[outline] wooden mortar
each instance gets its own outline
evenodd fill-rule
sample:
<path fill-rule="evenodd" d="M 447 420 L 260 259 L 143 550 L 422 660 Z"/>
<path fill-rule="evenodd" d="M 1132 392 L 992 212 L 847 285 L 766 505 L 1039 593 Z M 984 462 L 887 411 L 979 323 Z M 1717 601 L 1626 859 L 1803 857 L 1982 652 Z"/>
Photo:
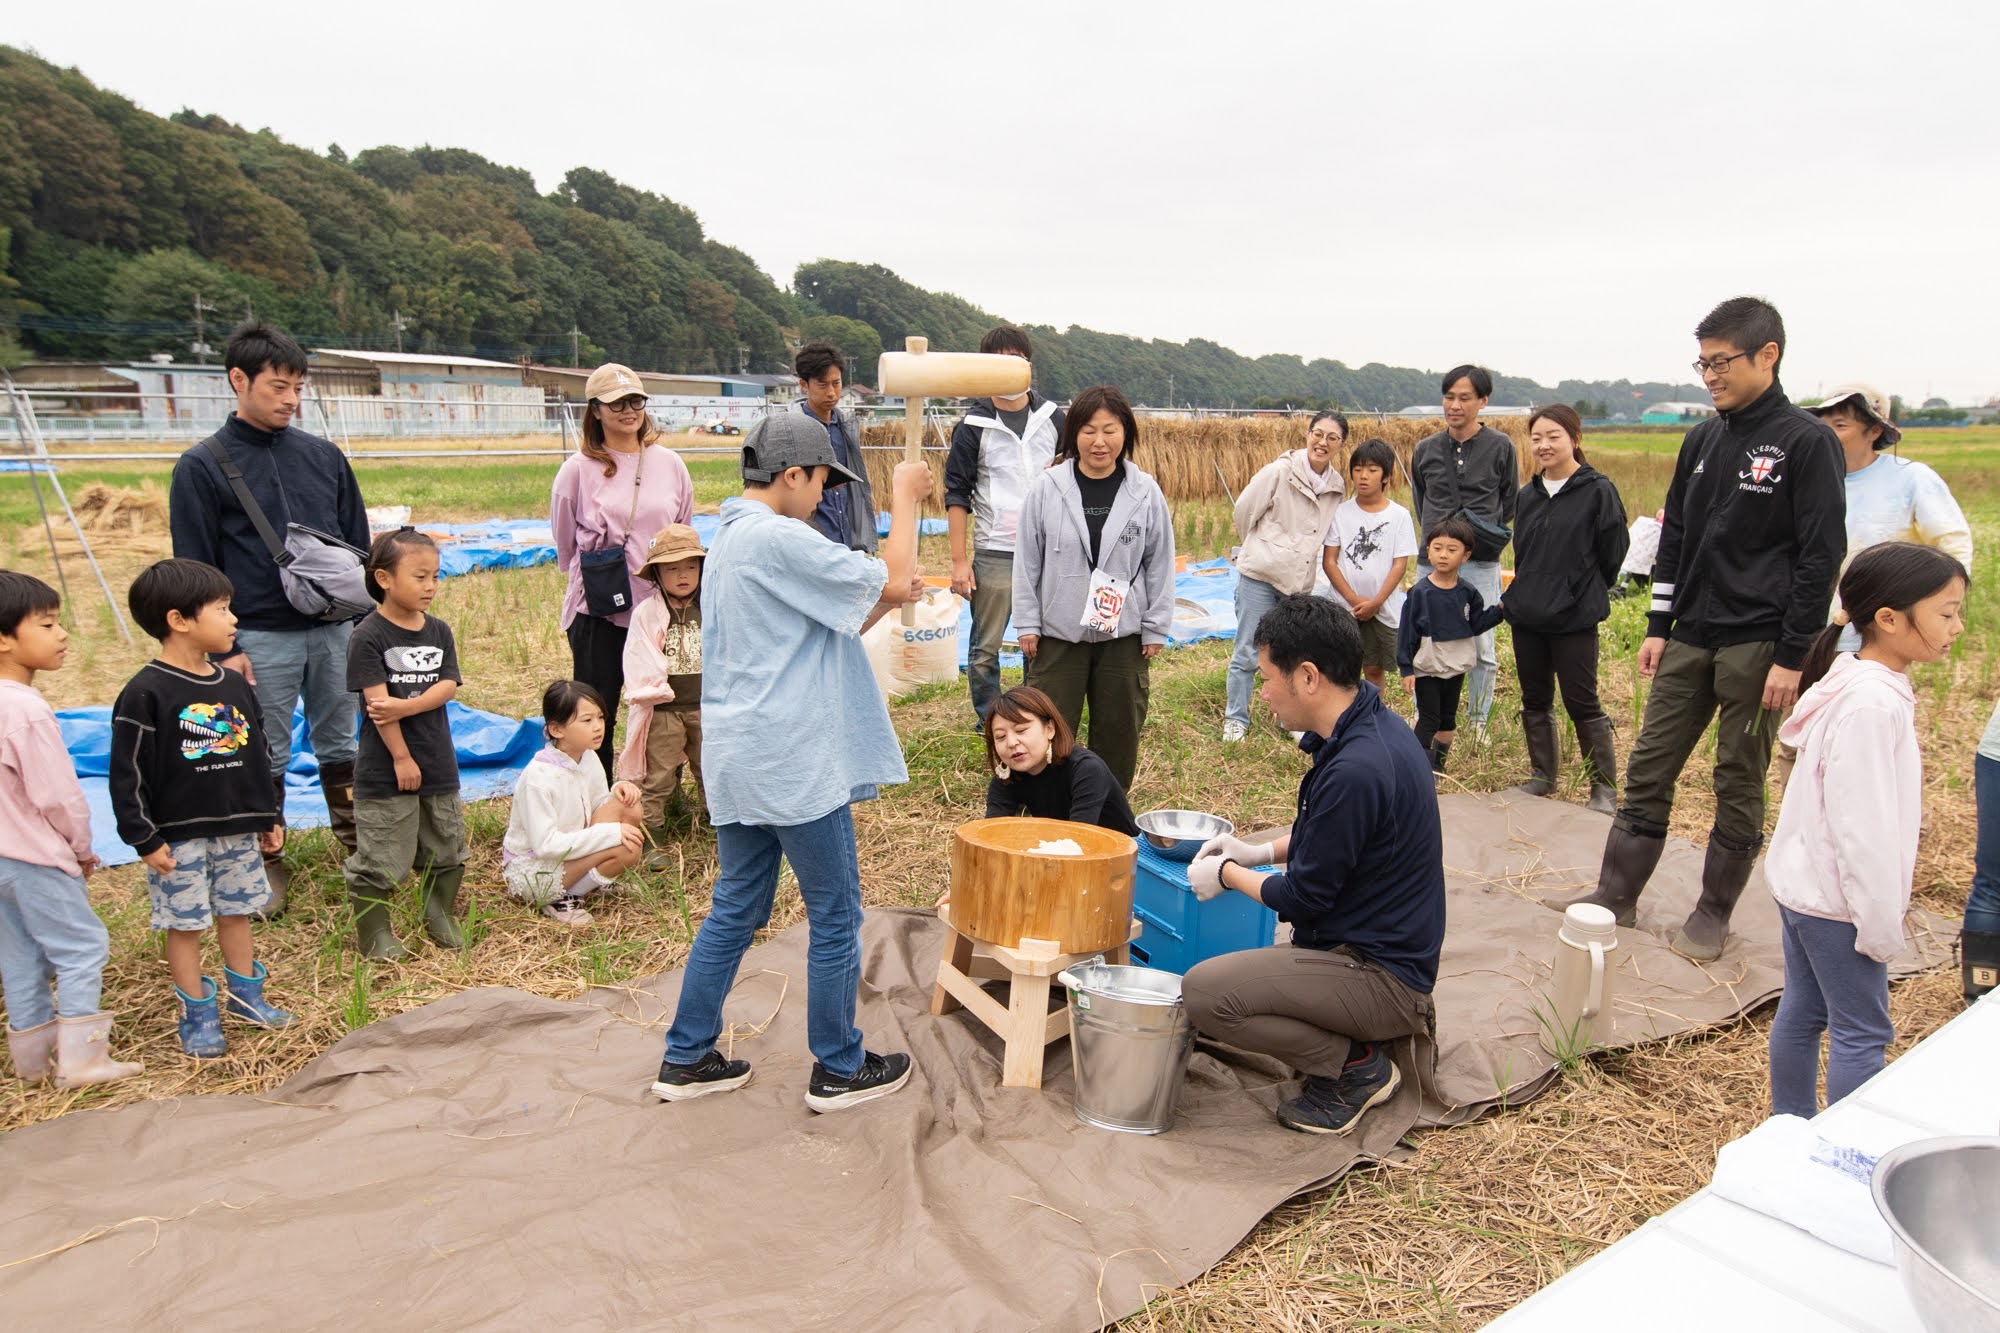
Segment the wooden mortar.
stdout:
<path fill-rule="evenodd" d="M 1096 826 L 1036 818 L 996 818 L 971 821 L 958 827 L 953 839 L 950 920 L 956 930 L 979 941 L 1015 948 L 1025 939 L 1054 941 L 1064 953 L 1110 951 L 1129 940 L 1137 847 L 1132 837 Z M 1033 851 L 1040 842 L 1070 839 L 1083 849 L 1079 857 Z"/>

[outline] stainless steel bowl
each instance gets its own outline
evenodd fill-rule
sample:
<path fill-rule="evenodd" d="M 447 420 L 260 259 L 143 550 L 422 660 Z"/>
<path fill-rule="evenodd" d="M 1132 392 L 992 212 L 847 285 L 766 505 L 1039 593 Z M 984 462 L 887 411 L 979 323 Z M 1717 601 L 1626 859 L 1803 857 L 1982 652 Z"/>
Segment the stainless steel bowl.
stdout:
<path fill-rule="evenodd" d="M 1234 825 L 1226 819 L 1196 811 L 1177 809 L 1161 809 L 1137 816 L 1136 822 L 1151 847 L 1169 859 L 1186 862 L 1194 859 L 1201 846 L 1211 838 L 1234 833 Z"/>
<path fill-rule="evenodd" d="M 1893 1233 L 1901 1281 L 1924 1327 L 1934 1333 L 2000 1330 L 2000 1137 L 1966 1136 L 1920 1140 L 1894 1149 L 1879 1160 L 1872 1181 L 1873 1200 Z"/>

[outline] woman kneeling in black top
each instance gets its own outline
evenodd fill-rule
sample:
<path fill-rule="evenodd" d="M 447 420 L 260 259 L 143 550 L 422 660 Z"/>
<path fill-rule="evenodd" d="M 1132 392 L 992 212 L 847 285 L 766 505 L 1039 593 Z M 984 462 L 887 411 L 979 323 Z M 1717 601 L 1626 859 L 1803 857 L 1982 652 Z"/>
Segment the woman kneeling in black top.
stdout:
<path fill-rule="evenodd" d="M 998 696 L 985 722 L 988 759 L 995 775 L 988 785 L 986 817 L 1030 816 L 1090 824 L 1135 836 L 1139 833 L 1126 794 L 1103 760 L 1075 741 L 1072 732 L 1051 699 L 1039 689 L 1021 685 Z"/>

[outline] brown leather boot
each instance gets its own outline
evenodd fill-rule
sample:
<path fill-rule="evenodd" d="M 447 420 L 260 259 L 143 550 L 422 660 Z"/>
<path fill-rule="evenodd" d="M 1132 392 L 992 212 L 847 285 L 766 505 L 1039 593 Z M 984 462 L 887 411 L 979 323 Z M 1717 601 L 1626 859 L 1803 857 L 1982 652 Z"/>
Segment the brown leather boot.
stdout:
<path fill-rule="evenodd" d="M 353 761 L 320 765 L 320 781 L 323 794 L 329 813 L 330 830 L 351 856 L 357 850 L 357 835 L 354 814 L 353 782 L 355 765 Z"/>
<path fill-rule="evenodd" d="M 1663 853 L 1666 827 L 1621 811 L 1614 819 L 1606 840 L 1597 888 L 1589 894 L 1570 899 L 1544 898 L 1542 904 L 1560 912 L 1577 903 L 1589 903 L 1605 907 L 1613 913 L 1617 926 L 1631 927 L 1636 924 L 1636 905 Z"/>
<path fill-rule="evenodd" d="M 1670 942 L 1671 949 L 1692 961 L 1705 962 L 1719 958 L 1727 940 L 1729 919 L 1753 869 L 1762 841 L 1761 837 L 1745 846 L 1716 829 L 1711 830 L 1702 875 L 1702 891 L 1696 907 Z"/>
<path fill-rule="evenodd" d="M 282 916 L 287 907 L 289 879 L 281 847 L 280 852 L 264 854 L 263 865 L 270 892 L 270 900 L 262 910 L 253 914 L 253 921 L 270 921 Z M 274 776 L 273 782 L 276 793 L 276 807 L 282 823 L 285 807 L 285 779 L 282 772 Z"/>

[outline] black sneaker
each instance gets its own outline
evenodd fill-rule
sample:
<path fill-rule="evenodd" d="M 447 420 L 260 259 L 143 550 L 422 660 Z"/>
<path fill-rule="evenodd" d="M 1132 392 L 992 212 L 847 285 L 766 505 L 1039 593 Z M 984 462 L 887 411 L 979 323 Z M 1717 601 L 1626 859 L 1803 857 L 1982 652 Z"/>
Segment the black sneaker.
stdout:
<path fill-rule="evenodd" d="M 1401 1085 L 1401 1074 L 1379 1045 L 1373 1046 L 1368 1056 L 1344 1069 L 1340 1079 L 1307 1076 L 1300 1096 L 1281 1105 L 1276 1114 L 1280 1122 L 1288 1128 L 1303 1132 L 1344 1135 L 1351 1130 L 1365 1111 L 1390 1099 Z"/>
<path fill-rule="evenodd" d="M 693 1064 L 662 1063 L 658 1078 L 652 1085 L 652 1092 L 665 1101 L 685 1100 L 736 1089 L 749 1082 L 752 1067 L 748 1061 L 726 1059 L 712 1049 Z"/>
<path fill-rule="evenodd" d="M 805 1101 L 810 1109 L 821 1113 L 845 1109 L 897 1092 L 908 1082 L 912 1066 L 911 1056 L 904 1053 L 881 1055 L 865 1051 L 862 1067 L 854 1074 L 846 1078 L 835 1077 L 815 1060 Z"/>

